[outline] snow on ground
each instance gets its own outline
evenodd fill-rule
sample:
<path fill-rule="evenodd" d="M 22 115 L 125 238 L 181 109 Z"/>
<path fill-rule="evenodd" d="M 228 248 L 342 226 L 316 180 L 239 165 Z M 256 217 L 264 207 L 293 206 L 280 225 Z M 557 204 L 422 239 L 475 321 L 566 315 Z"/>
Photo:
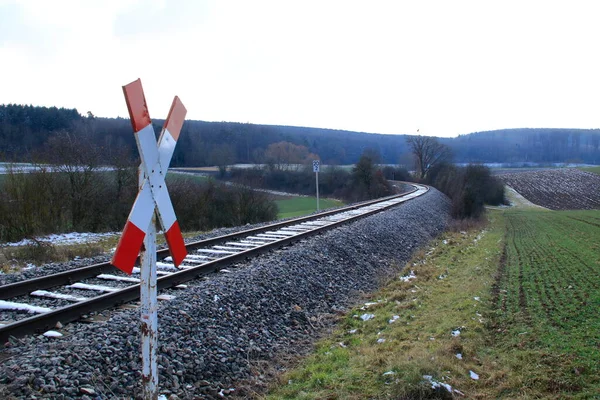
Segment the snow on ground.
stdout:
<path fill-rule="evenodd" d="M 8 174 L 9 172 L 20 173 L 27 173 L 39 171 L 43 170 L 49 172 L 60 172 L 65 168 L 62 166 L 41 164 L 21 163 L 0 163 L 0 174 Z M 99 166 L 92 169 L 95 171 L 110 171 L 114 170 L 114 167 L 108 166 Z M 73 167 L 83 172 L 84 167 Z"/>
<path fill-rule="evenodd" d="M 73 244 L 92 243 L 97 242 L 103 239 L 121 234 L 118 232 L 96 233 L 86 233 L 70 232 L 72 233 L 54 234 L 48 235 L 46 236 L 36 237 L 36 241 L 46 242 L 50 242 L 55 245 L 64 245 Z M 25 246 L 34 244 L 35 242 L 30 239 L 24 239 L 18 242 L 12 242 L 0 244 L 0 247 L 6 247 Z"/>

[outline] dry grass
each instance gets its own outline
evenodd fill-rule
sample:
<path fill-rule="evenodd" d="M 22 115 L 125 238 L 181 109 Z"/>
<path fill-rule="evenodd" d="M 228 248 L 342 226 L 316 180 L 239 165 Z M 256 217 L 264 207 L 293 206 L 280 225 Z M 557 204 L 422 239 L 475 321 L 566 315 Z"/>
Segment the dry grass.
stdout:
<path fill-rule="evenodd" d="M 86 258 L 101 255 L 107 251 L 106 247 L 113 243 L 113 241 L 105 241 L 96 243 L 69 245 L 53 245 L 52 243 L 44 241 L 36 241 L 34 245 L 11 247 L 6 247 L 0 248 L 0 270 L 6 273 L 11 272 L 16 272 L 29 264 L 40 265 L 53 262 L 65 262 L 77 258 Z"/>
<path fill-rule="evenodd" d="M 106 237 L 98 241 L 81 244 L 54 244 L 48 241 L 33 239 L 34 245 L 7 247 L 0 247 L 0 271 L 7 273 L 17 272 L 29 264 L 40 265 L 55 262 L 64 262 L 79 258 L 88 258 L 102 255 L 111 254 L 113 250 L 117 245 L 120 235 L 113 235 L 115 236 Z M 207 232 L 194 231 L 181 233 L 185 239 L 197 236 Z M 157 235 L 157 245 L 164 245 L 166 242 L 163 235 Z"/>
<path fill-rule="evenodd" d="M 280 377 L 279 384 L 272 388 L 268 399 L 426 399 L 434 398 L 575 399 L 600 398 L 598 319 L 597 311 L 600 299 L 597 282 L 600 262 L 597 249 L 598 211 L 550 212 L 511 210 L 489 212 L 490 224 L 484 230 L 477 222 L 469 229 L 470 222 L 456 222 L 456 232 L 449 232 L 414 257 L 404 270 L 404 277 L 414 271 L 415 279 L 394 279 L 366 300 L 371 305 L 359 304 L 343 318 L 334 334 L 318 343 L 315 351 L 294 369 Z M 451 386 L 452 393 L 442 387 L 434 389 L 424 376 Z M 364 322 L 360 317 L 368 312 L 375 317 Z M 471 378 L 471 370 L 478 375 L 478 379 Z"/>
<path fill-rule="evenodd" d="M 296 369 L 282 376 L 279 384 L 268 397 L 275 399 L 350 399 L 379 398 L 410 399 L 450 398 L 461 395 L 456 392 L 450 393 L 445 388 L 433 390 L 423 375 L 431 375 L 435 381 L 449 384 L 471 398 L 487 398 L 490 393 L 469 376 L 470 369 L 480 374 L 480 380 L 489 379 L 486 372 L 497 369 L 489 367 L 480 352 L 485 346 L 486 316 L 491 297 L 491 286 L 500 254 L 489 250 L 499 248 L 497 243 L 502 237 L 501 230 L 482 232 L 483 221 L 475 222 L 456 222 L 456 230 L 433 242 L 430 248 L 422 249 L 406 267 L 403 275 L 408 276 L 412 270 L 417 278 L 407 280 L 393 279 L 381 290 L 371 295 L 367 302 L 375 304 L 357 306 L 344 318 L 335 334 L 319 343 L 315 352 Z M 359 318 L 364 314 L 373 314 L 375 318 L 365 321 Z M 457 329 L 461 331 L 459 337 L 451 334 Z M 462 361 L 456 357 L 457 352 L 462 354 Z"/>

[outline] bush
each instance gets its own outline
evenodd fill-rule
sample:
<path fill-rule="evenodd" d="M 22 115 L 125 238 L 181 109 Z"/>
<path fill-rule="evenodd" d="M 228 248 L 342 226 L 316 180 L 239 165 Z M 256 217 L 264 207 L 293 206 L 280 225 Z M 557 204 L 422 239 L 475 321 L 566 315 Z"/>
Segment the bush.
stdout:
<path fill-rule="evenodd" d="M 484 204 L 495 205 L 506 204 L 506 200 L 504 190 L 504 186 L 501 181 L 492 175 L 490 169 L 481 165 L 469 165 L 465 167 L 460 167 L 450 164 L 440 164 L 431 168 L 426 178 L 426 183 L 430 184 L 450 197 L 452 201 L 452 216 L 459 219 L 466 218 L 478 218 L 484 213 Z"/>
<path fill-rule="evenodd" d="M 316 191 L 316 183 L 315 174 L 312 169 L 307 167 L 300 170 L 281 170 L 266 168 L 259 168 L 245 169 L 233 168 L 231 171 L 231 179 L 235 182 L 245 186 L 308 195 L 315 195 Z M 319 173 L 319 190 L 321 196 L 341 197 L 349 181 L 350 173 L 342 169 L 333 167 L 329 167 Z"/>
<path fill-rule="evenodd" d="M 87 190 L 82 193 L 74 191 L 70 179 L 71 174 L 51 171 L 47 168 L 41 167 L 35 171 L 27 173 L 14 170 L 5 175 L 0 194 L 0 241 L 17 241 L 27 237 L 52 233 L 68 232 L 73 230 L 94 232 L 111 231 L 120 231 L 125 223 L 138 189 L 136 168 L 126 168 L 103 172 L 89 173 L 87 185 L 94 190 Z M 172 202 L 182 230 L 205 230 L 217 227 L 236 226 L 276 219 L 277 207 L 267 194 L 242 187 L 228 187 L 211 182 L 202 183 L 192 179 L 169 175 L 167 181 Z M 71 204 L 78 199 L 86 205 L 84 210 L 76 219 L 74 211 L 80 208 Z"/>
<path fill-rule="evenodd" d="M 363 155 L 351 172 L 331 166 L 319 172 L 319 195 L 332 197 L 352 202 L 376 198 L 392 194 L 392 188 L 386 179 L 385 173 L 397 179 L 408 179 L 408 173 L 405 169 L 387 167 L 380 171 L 368 155 Z M 273 190 L 308 195 L 316 195 L 316 178 L 311 166 L 306 166 L 300 170 L 287 170 L 268 168 L 241 169 L 235 168 L 231 170 L 231 179 L 239 184 Z"/>
<path fill-rule="evenodd" d="M 171 199 L 182 230 L 207 230 L 219 227 L 237 226 L 273 220 L 277 215 L 278 210 L 275 204 L 266 193 L 254 191 L 246 187 L 220 185 L 211 180 L 205 183 L 186 177 L 174 176 L 168 182 Z"/>
<path fill-rule="evenodd" d="M 0 241 L 16 241 L 30 236 L 71 231 L 75 230 L 96 232 L 122 229 L 137 192 L 137 174 L 134 169 L 128 170 L 105 172 L 92 171 L 86 177 L 86 188 L 82 189 L 75 185 L 72 178 L 77 172 L 68 173 L 52 171 L 51 167 L 39 166 L 34 171 L 28 172 L 9 170 L 4 179 L 0 193 Z"/>
<path fill-rule="evenodd" d="M 386 166 L 381 170 L 384 177 L 389 180 L 400 181 L 410 181 L 411 177 L 407 169 L 399 167 Z"/>

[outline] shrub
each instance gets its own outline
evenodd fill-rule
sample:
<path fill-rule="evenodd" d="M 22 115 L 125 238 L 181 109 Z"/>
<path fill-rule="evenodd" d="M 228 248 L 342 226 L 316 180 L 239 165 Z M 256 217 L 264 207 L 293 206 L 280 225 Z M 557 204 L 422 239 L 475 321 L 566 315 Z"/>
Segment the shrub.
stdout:
<path fill-rule="evenodd" d="M 392 194 L 392 188 L 386 179 L 385 172 L 377 168 L 370 155 L 366 154 L 362 156 L 351 172 L 332 166 L 326 168 L 319 173 L 319 191 L 321 196 L 328 196 L 352 202 L 386 196 Z M 279 191 L 308 195 L 314 195 L 316 191 L 316 178 L 310 165 L 298 170 L 290 170 L 267 168 L 241 169 L 237 168 L 231 169 L 231 178 L 234 182 L 244 185 Z M 396 179 L 408 179 L 408 173 L 405 169 L 387 167 L 387 173 L 392 177 L 395 173 Z"/>
<path fill-rule="evenodd" d="M 402 181 L 407 181 L 411 180 L 410 174 L 407 169 L 399 167 L 386 166 L 381 170 L 384 177 L 389 180 Z"/>
<path fill-rule="evenodd" d="M 484 204 L 497 205 L 506 203 L 504 191 L 504 186 L 501 181 L 492 175 L 489 168 L 481 165 L 469 165 L 465 167 L 460 167 L 450 164 L 439 164 L 430 169 L 425 182 L 435 187 L 450 197 L 452 201 L 452 214 L 454 218 L 477 218 L 481 216 L 484 211 Z"/>
<path fill-rule="evenodd" d="M 168 182 L 171 199 L 182 230 L 208 230 L 217 227 L 228 227 L 273 220 L 277 215 L 277 207 L 268 194 L 240 186 L 227 186 L 219 184 L 212 180 L 205 183 L 185 177 L 172 177 Z"/>

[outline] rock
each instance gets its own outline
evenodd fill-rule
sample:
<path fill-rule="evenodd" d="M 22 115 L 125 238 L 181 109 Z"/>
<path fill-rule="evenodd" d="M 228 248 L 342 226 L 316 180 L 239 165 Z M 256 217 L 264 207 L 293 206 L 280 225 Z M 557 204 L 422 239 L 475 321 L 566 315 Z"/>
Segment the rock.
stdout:
<path fill-rule="evenodd" d="M 84 386 L 83 386 L 79 388 L 79 392 L 82 394 L 87 395 L 93 395 L 96 393 L 94 389 L 90 387 Z"/>

